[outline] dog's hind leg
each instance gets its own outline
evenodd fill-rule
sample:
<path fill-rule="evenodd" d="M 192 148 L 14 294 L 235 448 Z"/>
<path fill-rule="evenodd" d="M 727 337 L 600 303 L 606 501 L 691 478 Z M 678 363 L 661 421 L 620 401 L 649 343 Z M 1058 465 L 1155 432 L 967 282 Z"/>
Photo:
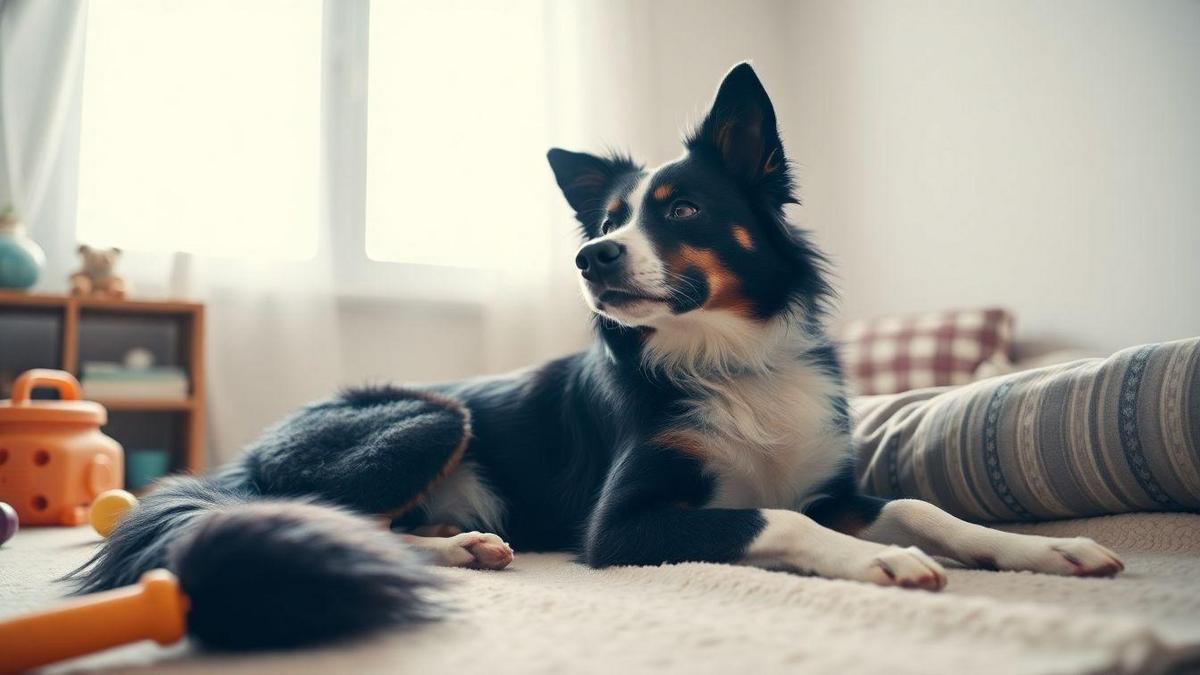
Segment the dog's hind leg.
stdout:
<path fill-rule="evenodd" d="M 1124 565 L 1116 554 L 1088 538 L 1056 538 L 1003 532 L 964 521 L 927 502 L 913 499 L 886 500 L 860 495 L 818 502 L 808 511 L 813 518 L 833 528 L 874 542 L 904 546 L 917 546 L 928 554 L 951 558 L 972 567 L 1001 570 L 1020 570 L 1068 576 L 1112 576 L 1123 570 Z"/>
<path fill-rule="evenodd" d="M 419 505 L 427 493 L 460 463 L 470 436 L 470 414 L 464 406 L 452 399 L 419 391 L 388 387 L 346 391 L 333 399 L 308 406 L 268 430 L 248 452 L 244 463 L 255 485 L 265 495 L 307 496 L 365 513 L 399 516 Z"/>

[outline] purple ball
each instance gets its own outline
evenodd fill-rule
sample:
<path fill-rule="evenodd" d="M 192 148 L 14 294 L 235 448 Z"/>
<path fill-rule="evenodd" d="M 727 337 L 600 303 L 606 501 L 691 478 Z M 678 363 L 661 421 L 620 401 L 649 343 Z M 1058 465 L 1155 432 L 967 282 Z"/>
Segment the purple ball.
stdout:
<path fill-rule="evenodd" d="M 14 536 L 19 528 L 19 520 L 16 511 L 8 504 L 4 502 L 0 502 L 0 545 L 2 545 Z"/>

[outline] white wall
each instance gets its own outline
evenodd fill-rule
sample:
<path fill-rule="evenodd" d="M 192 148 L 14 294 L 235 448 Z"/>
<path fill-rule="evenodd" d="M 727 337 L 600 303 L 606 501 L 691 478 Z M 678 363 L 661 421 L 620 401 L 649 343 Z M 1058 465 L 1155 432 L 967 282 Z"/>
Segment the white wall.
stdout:
<path fill-rule="evenodd" d="M 1017 312 L 1019 337 L 1036 349 L 1063 344 L 1107 351 L 1131 344 L 1200 335 L 1200 2 L 1135 0 L 939 2 L 798 2 L 789 8 L 792 91 L 777 99 L 792 157 L 801 163 L 805 206 L 800 215 L 835 256 L 841 276 L 843 317 L 999 303 Z"/>
<path fill-rule="evenodd" d="M 803 203 L 793 214 L 834 257 L 841 291 L 839 320 L 898 312 L 999 304 L 1016 312 L 1022 352 L 1032 354 L 1062 346 L 1107 352 L 1128 345 L 1200 334 L 1200 2 L 1013 2 L 998 0 L 948 3 L 892 0 L 695 2 L 661 0 L 651 3 L 584 2 L 585 23 L 593 28 L 577 71 L 579 92 L 592 114 L 585 133 L 556 140 L 574 149 L 626 148 L 651 166 L 679 155 L 679 138 L 704 110 L 722 73 L 736 62 L 751 58 L 775 100 L 790 157 L 798 165 Z M 461 307 L 351 305 L 342 309 L 343 358 L 349 381 L 453 378 L 481 369 L 483 317 Z M 561 226 L 573 226 L 564 206 Z"/>

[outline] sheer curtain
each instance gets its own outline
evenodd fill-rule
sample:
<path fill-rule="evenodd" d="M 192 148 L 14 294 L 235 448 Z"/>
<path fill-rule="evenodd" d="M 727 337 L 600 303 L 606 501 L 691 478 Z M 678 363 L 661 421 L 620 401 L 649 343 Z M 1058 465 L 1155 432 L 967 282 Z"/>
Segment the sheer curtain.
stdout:
<path fill-rule="evenodd" d="M 193 275 L 197 290 L 193 295 L 206 301 L 209 328 L 206 354 L 209 365 L 208 433 L 215 460 L 226 460 L 270 425 L 301 404 L 328 396 L 341 384 L 341 342 L 336 305 L 330 286 L 330 267 L 327 259 L 297 263 L 276 262 L 258 263 L 199 258 Z"/>
<path fill-rule="evenodd" d="M 208 305 L 209 437 L 215 460 L 225 460 L 288 410 L 362 379 L 362 349 L 407 351 L 406 363 L 436 358 L 461 362 L 421 371 L 430 378 L 467 369 L 495 373 L 530 365 L 583 347 L 589 339 L 589 315 L 579 296 L 573 259 L 579 241 L 573 218 L 556 189 L 548 166 L 536 180 L 544 206 L 503 218 L 525 218 L 526 252 L 518 264 L 472 276 L 481 282 L 449 299 L 441 281 L 461 274 L 444 269 L 368 262 L 363 252 L 366 81 L 348 65 L 365 54 L 367 1 L 347 0 L 324 3 L 321 209 L 316 258 L 297 262 L 128 251 L 122 268 L 143 297 L 174 295 L 201 299 Z M 688 15 L 680 2 L 646 3 L 633 0 L 544 1 L 545 55 L 543 72 L 514 74 L 544 80 L 547 125 L 543 138 L 529 140 L 529 152 L 540 159 L 549 145 L 596 152 L 611 147 L 632 151 L 647 162 L 664 161 L 678 152 L 679 121 L 698 109 L 723 68 L 747 53 L 709 54 L 684 33 L 663 47 L 675 17 Z M 34 237 L 46 248 L 51 263 L 42 289 L 62 291 L 66 274 L 75 267 L 77 175 L 80 145 L 80 70 L 86 6 L 82 0 L 7 0 L 0 11 L 4 156 L 0 165 Z M 433 338 L 408 336 L 411 316 L 388 298 L 416 297 L 427 306 L 448 303 L 473 307 L 470 339 L 449 340 L 453 346 L 427 344 Z M 384 297 L 388 322 L 348 320 L 346 305 L 361 289 L 354 283 L 363 266 L 388 270 L 369 290 Z M 723 63 L 690 80 L 705 83 L 678 100 L 663 100 L 661 90 L 685 90 L 675 79 L 690 58 Z M 440 330 L 466 330 L 462 321 L 424 326 L 418 335 L 437 335 Z M 43 176 L 40 201 L 31 201 L 31 176 Z M 399 368 L 367 379 L 412 379 Z M 356 375 L 347 376 L 347 359 L 355 360 Z M 388 331 L 366 340 L 362 332 Z M 211 218 L 223 218 L 222 209 L 214 208 Z"/>
<path fill-rule="evenodd" d="M 85 0 L 42 2 L 34 0 L 0 0 L 0 210 L 11 205 L 29 228 L 31 235 L 49 252 L 73 251 L 73 199 L 78 133 L 79 90 L 86 11 Z M 64 261 L 62 256 L 50 255 L 45 277 L 63 277 L 73 261 Z"/>
<path fill-rule="evenodd" d="M 545 3 L 546 92 L 549 122 L 545 141 L 546 145 L 599 153 L 612 148 L 634 152 L 648 161 L 658 159 L 659 147 L 652 141 L 654 129 L 650 92 L 655 79 L 653 44 L 641 39 L 650 24 L 652 4 L 633 0 L 579 0 Z M 573 260 L 580 241 L 573 216 L 555 187 L 548 165 L 541 179 L 548 188 L 545 210 L 530 217 L 544 219 L 542 257 L 522 262 L 522 266 L 504 271 L 486 302 L 485 329 L 488 369 L 494 373 L 521 367 L 582 348 L 590 340 L 590 314 L 582 300 Z"/>
<path fill-rule="evenodd" d="M 340 345 L 330 259 L 328 201 L 322 193 L 316 258 L 302 261 L 235 258 L 145 251 L 129 246 L 118 270 L 131 280 L 138 297 L 172 296 L 202 300 L 207 305 L 208 429 L 210 459 L 225 460 L 269 424 L 300 404 L 329 394 L 341 383 Z M 12 202 L 29 227 L 30 233 L 47 251 L 48 265 L 38 290 L 64 292 L 66 276 L 77 267 L 76 242 L 82 72 L 88 8 L 84 0 L 7 0 L 0 5 L 0 108 L 4 154 L 0 158 L 0 203 Z M 219 196 L 215 196 L 210 218 L 223 218 Z"/>

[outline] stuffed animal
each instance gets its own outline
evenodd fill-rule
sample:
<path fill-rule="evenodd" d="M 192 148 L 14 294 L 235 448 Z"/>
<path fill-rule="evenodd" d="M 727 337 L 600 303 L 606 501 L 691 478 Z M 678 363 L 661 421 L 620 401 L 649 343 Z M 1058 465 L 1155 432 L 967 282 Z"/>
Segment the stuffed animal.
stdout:
<path fill-rule="evenodd" d="M 96 249 L 86 245 L 80 245 L 78 251 L 83 261 L 82 269 L 70 276 L 71 294 L 76 295 L 94 295 L 120 299 L 125 298 L 128 287 L 124 279 L 115 274 L 113 270 L 121 254 L 121 248 Z"/>

